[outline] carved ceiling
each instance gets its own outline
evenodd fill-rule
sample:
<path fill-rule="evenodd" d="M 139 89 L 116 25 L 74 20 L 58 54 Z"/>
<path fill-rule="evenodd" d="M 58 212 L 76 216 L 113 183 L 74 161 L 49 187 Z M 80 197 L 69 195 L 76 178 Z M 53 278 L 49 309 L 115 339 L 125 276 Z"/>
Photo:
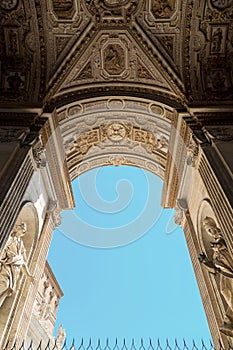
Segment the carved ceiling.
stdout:
<path fill-rule="evenodd" d="M 197 105 L 232 104 L 233 92 L 233 0 L 227 0 L 117 0 L 81 0 L 0 0 L 0 33 L 1 51 L 0 100 L 2 106 L 30 106 L 45 105 L 49 108 L 60 106 L 88 97 L 118 94 L 151 98 L 175 107 Z"/>

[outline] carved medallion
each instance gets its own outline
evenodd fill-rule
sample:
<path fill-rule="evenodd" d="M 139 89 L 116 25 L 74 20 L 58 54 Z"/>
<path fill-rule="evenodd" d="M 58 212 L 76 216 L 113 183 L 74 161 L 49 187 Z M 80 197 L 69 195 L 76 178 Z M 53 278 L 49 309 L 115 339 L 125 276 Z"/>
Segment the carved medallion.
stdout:
<path fill-rule="evenodd" d="M 231 0 L 211 0 L 211 4 L 216 8 L 221 10 L 222 8 L 222 10 L 225 9 L 229 7 L 233 4 L 233 1 Z"/>
<path fill-rule="evenodd" d="M 114 7 L 118 8 L 126 5 L 131 1 L 127 0 L 103 0 L 103 4 L 107 7 Z"/>
<path fill-rule="evenodd" d="M 0 0 L 0 5 L 3 9 L 7 10 L 11 10 L 15 8 L 17 6 L 18 2 L 18 0 Z"/>
<path fill-rule="evenodd" d="M 151 11 L 155 18 L 170 18 L 173 14 L 175 11 L 175 0 L 151 0 Z"/>
<path fill-rule="evenodd" d="M 112 123 L 107 129 L 107 135 L 108 139 L 114 142 L 118 142 L 125 138 L 126 134 L 126 130 L 124 126 L 122 124 L 118 123 Z"/>
<path fill-rule="evenodd" d="M 135 11 L 139 4 L 139 1 L 133 0 L 86 0 L 85 5 L 90 13 L 93 15 L 97 15 L 98 14 L 102 19 L 111 17 L 114 18 L 120 17 L 123 18 L 125 17 L 125 11 L 129 14 Z"/>
<path fill-rule="evenodd" d="M 108 74 L 113 75 L 118 75 L 122 73 L 124 71 L 125 67 L 125 54 L 123 49 L 120 45 L 116 44 L 111 44 L 113 45 L 108 45 L 104 51 L 104 68 L 107 72 Z"/>

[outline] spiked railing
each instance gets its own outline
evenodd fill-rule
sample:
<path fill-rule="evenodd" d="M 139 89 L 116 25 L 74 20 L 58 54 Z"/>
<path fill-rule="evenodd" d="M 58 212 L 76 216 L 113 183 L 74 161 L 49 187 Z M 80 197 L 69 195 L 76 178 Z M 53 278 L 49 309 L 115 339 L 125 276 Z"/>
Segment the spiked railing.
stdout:
<path fill-rule="evenodd" d="M 146 343 L 142 338 L 139 343 L 140 344 L 136 344 L 135 340 L 130 341 L 128 346 L 125 339 L 120 343 L 117 338 L 112 346 L 108 339 L 103 343 L 101 343 L 100 338 L 94 346 L 91 339 L 86 346 L 83 339 L 76 343 L 74 339 L 69 345 L 66 339 L 63 345 L 56 344 L 56 342 L 48 341 L 47 345 L 42 345 L 42 340 L 39 344 L 35 344 L 32 340 L 28 346 L 25 341 L 21 344 L 18 344 L 16 340 L 13 346 L 8 344 L 5 346 L 3 350 L 233 350 L 233 344 L 229 341 L 227 348 L 222 346 L 221 342 L 219 342 L 218 347 L 214 346 L 210 340 L 207 346 L 203 340 L 201 340 L 200 343 L 193 341 L 189 344 L 184 340 L 179 343 L 176 339 L 172 342 L 167 339 L 163 344 L 159 339 L 154 342 L 150 339 Z"/>

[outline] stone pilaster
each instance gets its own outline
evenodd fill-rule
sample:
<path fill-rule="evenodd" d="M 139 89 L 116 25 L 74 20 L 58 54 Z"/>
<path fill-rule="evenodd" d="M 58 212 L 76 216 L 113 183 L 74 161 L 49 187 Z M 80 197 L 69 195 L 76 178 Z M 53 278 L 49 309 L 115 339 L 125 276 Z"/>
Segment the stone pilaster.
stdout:
<path fill-rule="evenodd" d="M 22 198 L 32 176 L 34 169 L 33 162 L 30 154 L 31 149 L 38 138 L 40 130 L 46 122 L 46 118 L 40 118 L 37 113 L 23 113 L 9 112 L 0 112 L 0 198 L 0 219 L 1 223 L 0 232 L 0 251 L 6 241 L 13 226 L 19 211 Z"/>

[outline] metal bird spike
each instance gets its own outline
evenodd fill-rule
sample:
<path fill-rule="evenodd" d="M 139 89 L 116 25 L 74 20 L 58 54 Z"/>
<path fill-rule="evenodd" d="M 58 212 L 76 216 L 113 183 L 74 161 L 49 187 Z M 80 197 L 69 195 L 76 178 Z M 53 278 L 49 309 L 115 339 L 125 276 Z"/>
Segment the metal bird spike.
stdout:
<path fill-rule="evenodd" d="M 42 350 L 41 345 L 42 347 L 42 340 L 40 340 L 40 342 L 36 350 Z"/>

